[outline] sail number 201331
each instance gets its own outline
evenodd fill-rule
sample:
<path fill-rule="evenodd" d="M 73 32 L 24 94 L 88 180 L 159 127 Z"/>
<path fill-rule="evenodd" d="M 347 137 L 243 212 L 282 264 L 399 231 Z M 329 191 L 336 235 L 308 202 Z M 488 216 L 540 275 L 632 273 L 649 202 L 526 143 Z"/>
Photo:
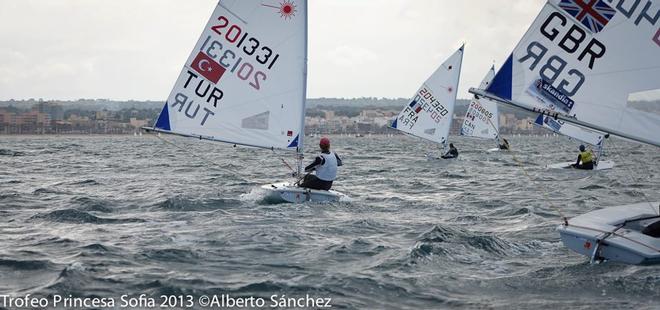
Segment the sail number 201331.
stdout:
<path fill-rule="evenodd" d="M 231 72 L 236 74 L 239 79 L 247 81 L 250 86 L 257 90 L 261 90 L 261 83 L 267 79 L 267 74 L 257 68 L 247 59 L 252 58 L 267 69 L 270 70 L 274 67 L 280 55 L 274 53 L 270 47 L 261 44 L 260 40 L 252 36 L 238 25 L 231 23 L 229 19 L 225 16 L 220 16 L 216 25 L 211 26 L 211 30 L 216 34 L 218 34 L 224 43 L 210 35 L 205 40 L 200 49 L 201 51 L 205 53 Z M 241 54 L 237 53 L 235 49 L 241 50 Z"/>

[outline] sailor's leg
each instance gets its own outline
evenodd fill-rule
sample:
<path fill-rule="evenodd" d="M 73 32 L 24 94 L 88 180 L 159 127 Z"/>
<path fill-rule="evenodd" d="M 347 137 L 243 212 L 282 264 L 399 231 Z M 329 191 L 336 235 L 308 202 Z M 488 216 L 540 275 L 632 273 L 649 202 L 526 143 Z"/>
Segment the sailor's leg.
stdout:
<path fill-rule="evenodd" d="M 320 189 L 325 190 L 326 190 L 326 191 L 331 189 L 333 182 L 331 181 L 327 181 L 319 180 L 319 181 L 324 184 L 322 184 L 322 188 Z"/>
<path fill-rule="evenodd" d="M 325 186 L 324 182 L 319 179 L 314 175 L 311 175 L 311 174 L 306 176 L 300 186 L 301 187 L 319 190 L 323 190 Z"/>
<path fill-rule="evenodd" d="M 300 181 L 299 186 L 299 187 L 308 188 L 311 186 L 315 177 L 314 175 L 308 174 L 309 175 L 305 175 L 305 177 Z"/>

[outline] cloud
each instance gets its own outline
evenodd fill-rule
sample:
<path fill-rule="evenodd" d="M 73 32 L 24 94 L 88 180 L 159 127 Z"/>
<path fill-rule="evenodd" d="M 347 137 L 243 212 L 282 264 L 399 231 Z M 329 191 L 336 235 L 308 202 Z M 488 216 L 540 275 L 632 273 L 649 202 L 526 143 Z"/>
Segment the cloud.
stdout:
<path fill-rule="evenodd" d="M 352 67 L 364 65 L 371 63 L 377 62 L 380 56 L 367 48 L 363 47 L 340 46 L 332 50 L 328 51 L 325 57 L 329 61 L 333 64 L 344 67 Z"/>
<path fill-rule="evenodd" d="M 0 42 L 4 43 L 0 51 L 0 99 L 41 97 L 55 99 L 100 98 L 165 100 L 171 88 L 210 14 L 218 0 L 181 1 L 177 0 L 48 0 L 0 0 Z M 323 1 L 309 0 L 309 19 L 309 97 L 406 97 L 413 93 L 422 81 L 449 55 L 465 41 L 467 45 L 459 97 L 467 97 L 467 88 L 478 84 L 494 61 L 500 64 L 511 51 L 540 9 L 545 0 L 508 0 L 505 6 L 501 1 L 483 0 L 456 1 L 452 0 L 341 0 Z"/>

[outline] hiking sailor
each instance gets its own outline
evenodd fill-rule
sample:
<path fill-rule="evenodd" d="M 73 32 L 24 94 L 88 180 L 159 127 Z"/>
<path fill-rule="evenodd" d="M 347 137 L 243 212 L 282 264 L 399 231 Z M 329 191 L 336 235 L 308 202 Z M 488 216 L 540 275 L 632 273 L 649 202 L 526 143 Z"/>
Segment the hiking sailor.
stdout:
<path fill-rule="evenodd" d="M 508 141 L 504 138 L 502 139 L 503 143 L 499 145 L 499 149 L 502 150 L 510 150 L 510 146 Z"/>
<path fill-rule="evenodd" d="M 576 163 L 572 165 L 573 168 L 585 170 L 593 170 L 594 168 L 594 155 L 591 150 L 587 151 L 584 145 L 580 145 L 579 147 L 580 153 L 577 158 L 577 159 Z"/>
<path fill-rule="evenodd" d="M 305 172 L 309 173 L 302 180 L 299 185 L 301 187 L 319 190 L 330 190 L 337 175 L 337 167 L 342 166 L 342 162 L 338 155 L 330 151 L 330 140 L 324 136 L 320 141 L 319 145 L 321 149 L 321 153 L 317 156 L 313 162 L 305 168 Z M 311 174 L 310 171 L 315 171 L 315 175 Z"/>
<path fill-rule="evenodd" d="M 457 158 L 459 154 L 458 151 L 453 144 L 454 143 L 450 143 L 449 146 L 449 150 L 446 154 L 441 157 L 443 159 L 450 159 Z"/>

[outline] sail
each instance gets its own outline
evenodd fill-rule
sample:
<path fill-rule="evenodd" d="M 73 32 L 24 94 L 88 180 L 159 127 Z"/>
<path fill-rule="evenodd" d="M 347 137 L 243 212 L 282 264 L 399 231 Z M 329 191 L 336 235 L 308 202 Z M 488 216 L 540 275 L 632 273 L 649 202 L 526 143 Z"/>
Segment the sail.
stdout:
<path fill-rule="evenodd" d="M 595 146 L 601 146 L 605 134 L 599 132 L 590 130 L 558 120 L 556 120 L 550 116 L 540 114 L 533 124 L 541 127 L 559 134 L 564 135 L 582 142 Z"/>
<path fill-rule="evenodd" d="M 453 116 L 463 56 L 463 47 L 462 47 L 446 60 L 423 84 L 419 89 L 408 105 L 406 105 L 392 125 L 393 128 L 409 134 L 441 144 L 446 144 L 450 129 Z"/>
<path fill-rule="evenodd" d="M 497 103 L 487 98 L 478 98 L 475 96 L 471 101 L 467 111 L 460 131 L 461 135 L 489 139 L 498 139 L 499 135 L 499 116 Z M 479 89 L 487 89 L 495 74 L 495 69 L 492 67 L 482 81 L 480 85 Z"/>
<path fill-rule="evenodd" d="M 628 106 L 629 94 L 660 89 L 660 1 L 564 0 L 549 0 L 504 65 L 499 71 L 488 89 L 487 93 L 523 106 L 538 108 L 562 115 L 566 120 L 575 119 L 577 123 L 639 141 L 660 146 L 660 116 Z"/>
<path fill-rule="evenodd" d="M 154 127 L 158 131 L 250 146 L 282 149 L 297 148 L 303 136 L 304 106 L 306 76 L 307 0 L 220 0 L 182 70 Z"/>

